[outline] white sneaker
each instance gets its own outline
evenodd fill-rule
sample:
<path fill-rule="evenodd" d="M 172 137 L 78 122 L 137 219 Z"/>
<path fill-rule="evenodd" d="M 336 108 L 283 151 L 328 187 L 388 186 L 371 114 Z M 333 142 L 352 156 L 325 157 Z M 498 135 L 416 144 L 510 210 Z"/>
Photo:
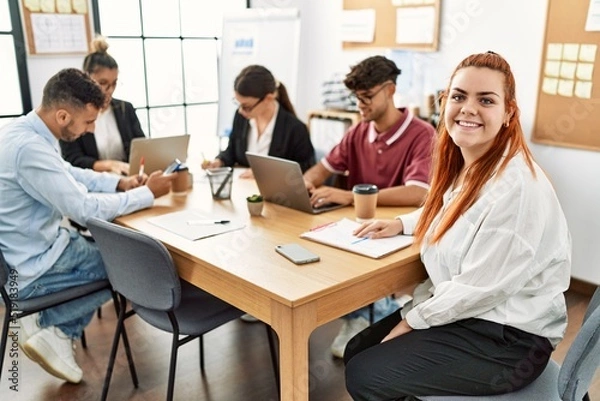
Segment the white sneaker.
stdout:
<path fill-rule="evenodd" d="M 18 343 L 22 350 L 25 344 L 29 339 L 31 337 L 41 330 L 41 328 L 38 321 L 39 317 L 39 313 L 35 313 L 18 319 L 19 325 L 20 327 L 18 331 Z"/>
<path fill-rule="evenodd" d="M 252 315 L 249 314 L 245 314 L 241 316 L 240 319 L 245 322 L 252 323 L 259 322 L 259 319 L 258 319 Z"/>
<path fill-rule="evenodd" d="M 24 349 L 29 357 L 40 365 L 45 370 L 49 373 L 54 376 L 72 383 L 79 383 L 82 378 L 83 372 L 74 359 L 74 353 L 73 340 L 66 336 L 61 330 L 54 326 L 42 329 L 25 343 Z"/>
<path fill-rule="evenodd" d="M 338 358 L 343 358 L 344 353 L 346 346 L 350 339 L 363 330 L 367 328 L 370 324 L 368 320 L 362 317 L 352 319 L 344 319 L 343 318 L 344 322 L 338 333 L 331 346 L 331 351 L 333 355 Z"/>

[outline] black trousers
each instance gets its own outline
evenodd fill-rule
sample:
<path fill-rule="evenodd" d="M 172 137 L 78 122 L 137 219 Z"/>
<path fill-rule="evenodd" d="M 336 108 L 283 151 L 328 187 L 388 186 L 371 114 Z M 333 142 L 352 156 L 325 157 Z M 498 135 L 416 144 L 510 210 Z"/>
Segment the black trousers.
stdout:
<path fill-rule="evenodd" d="M 381 344 L 381 341 L 401 319 L 399 310 L 358 334 L 348 343 L 344 357 L 347 389 L 355 401 L 390 401 L 414 399 L 419 396 L 438 395 L 491 395 L 512 392 L 524 387 L 535 380 L 544 371 L 553 349 L 549 341 L 545 338 L 531 334 L 515 328 L 479 319 L 468 319 L 424 330 L 415 330 Z"/>

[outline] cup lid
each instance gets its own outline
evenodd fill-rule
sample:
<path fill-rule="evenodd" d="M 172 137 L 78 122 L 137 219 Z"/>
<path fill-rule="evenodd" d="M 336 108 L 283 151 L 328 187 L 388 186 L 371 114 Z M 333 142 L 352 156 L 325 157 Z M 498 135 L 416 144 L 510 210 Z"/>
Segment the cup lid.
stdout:
<path fill-rule="evenodd" d="M 359 194 L 373 194 L 378 193 L 378 188 L 376 185 L 372 184 L 358 184 L 353 187 L 353 192 Z"/>

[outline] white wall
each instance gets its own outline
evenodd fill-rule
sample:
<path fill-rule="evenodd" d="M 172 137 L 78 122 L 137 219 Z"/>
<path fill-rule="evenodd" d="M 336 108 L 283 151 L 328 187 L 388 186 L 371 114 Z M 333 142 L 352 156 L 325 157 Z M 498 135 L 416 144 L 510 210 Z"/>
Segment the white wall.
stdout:
<path fill-rule="evenodd" d="M 423 76 L 422 89 L 425 94 L 444 87 L 455 65 L 463 58 L 472 53 L 492 50 L 503 55 L 511 63 L 517 83 L 517 94 L 526 136 L 530 138 L 534 120 L 547 7 L 547 0 L 507 0 L 501 1 L 475 0 L 442 1 L 441 42 L 439 51 L 432 53 L 415 53 L 413 57 Z M 530 144 L 538 162 L 551 176 L 569 223 L 573 239 L 573 277 L 600 285 L 600 246 L 598 246 L 600 235 L 600 153 L 550 146 Z M 365 51 L 343 51 L 338 28 L 342 9 L 342 0 L 253 0 L 252 7 L 296 7 L 300 9 L 301 21 L 300 62 L 296 108 L 301 117 L 306 116 L 310 110 L 321 109 L 321 84 L 337 72 L 346 73 L 351 65 L 372 54 L 388 54 L 385 49 Z M 81 58 L 43 59 L 29 58 L 29 66 L 33 104 L 38 105 L 44 83 L 53 73 L 66 66 L 80 67 Z"/>
<path fill-rule="evenodd" d="M 473 0 L 442 1 L 442 12 L 440 36 L 441 44 L 438 53 L 414 53 L 414 62 L 424 74 L 423 95 L 444 87 L 455 65 L 466 56 L 472 53 L 492 50 L 503 55 L 511 64 L 517 83 L 517 94 L 522 116 L 522 123 L 527 138 L 531 136 L 534 120 L 547 9 L 547 0 L 507 0 L 501 1 Z M 600 285 L 600 245 L 600 224 L 600 153 L 559 147 L 530 144 L 538 163 L 548 172 L 554 184 L 568 220 L 573 240 L 573 277 Z M 343 51 L 337 27 L 341 18 L 342 0 L 253 0 L 252 7 L 265 6 L 299 7 L 302 19 L 300 53 L 300 59 L 303 64 L 300 70 L 298 100 L 296 106 L 300 116 L 306 116 L 310 110 L 321 108 L 321 83 L 330 78 L 334 72 L 347 72 L 350 65 L 372 54 L 386 54 L 386 50 L 364 51 Z"/>

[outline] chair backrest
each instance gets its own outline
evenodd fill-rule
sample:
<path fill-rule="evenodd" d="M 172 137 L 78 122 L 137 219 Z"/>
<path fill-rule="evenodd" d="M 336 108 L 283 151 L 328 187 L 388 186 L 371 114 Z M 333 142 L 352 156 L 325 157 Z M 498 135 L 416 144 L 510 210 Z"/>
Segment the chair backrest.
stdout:
<path fill-rule="evenodd" d="M 567 401 L 581 401 L 588 390 L 597 368 L 600 364 L 600 286 L 596 290 L 588 306 L 582 326 L 567 353 L 560 370 L 558 381 L 558 389 L 562 400 Z"/>
<path fill-rule="evenodd" d="M 181 283 L 170 254 L 163 244 L 157 240 L 145 234 L 108 222 L 95 218 L 87 220 L 87 226 L 98 246 L 107 272 L 108 278 L 114 290 L 135 304 L 151 309 L 166 311 L 172 310 L 179 305 L 181 297 Z"/>

